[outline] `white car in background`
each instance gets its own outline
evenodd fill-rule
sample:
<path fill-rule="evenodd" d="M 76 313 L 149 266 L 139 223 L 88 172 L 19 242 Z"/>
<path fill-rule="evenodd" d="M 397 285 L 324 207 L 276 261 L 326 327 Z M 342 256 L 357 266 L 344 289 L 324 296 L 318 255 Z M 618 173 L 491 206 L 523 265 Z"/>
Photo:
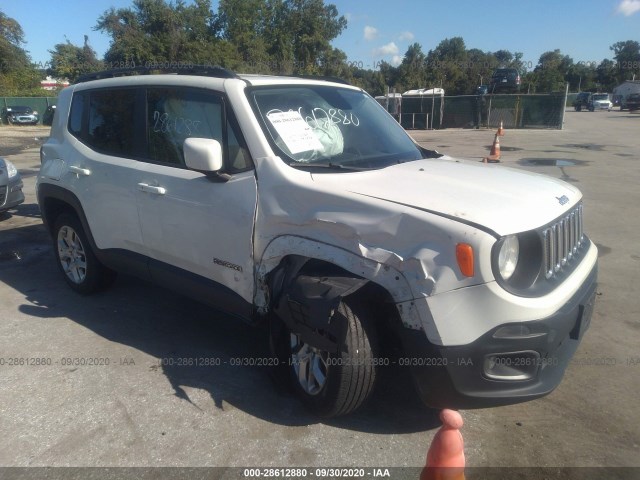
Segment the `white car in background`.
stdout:
<path fill-rule="evenodd" d="M 613 105 L 609 97 L 609 94 L 605 93 L 595 93 L 597 94 L 592 94 L 591 99 L 593 106 L 594 110 L 605 110 L 609 111 L 612 109 Z"/>

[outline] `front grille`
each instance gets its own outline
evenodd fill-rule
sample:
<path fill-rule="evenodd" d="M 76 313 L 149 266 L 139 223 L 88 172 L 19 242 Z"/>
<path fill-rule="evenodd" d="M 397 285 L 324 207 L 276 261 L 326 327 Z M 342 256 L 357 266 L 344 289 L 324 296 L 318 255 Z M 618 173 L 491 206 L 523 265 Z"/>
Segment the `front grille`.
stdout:
<path fill-rule="evenodd" d="M 576 255 L 584 239 L 583 228 L 583 206 L 580 204 L 567 214 L 552 225 L 546 228 L 543 232 L 543 254 L 546 278 L 549 279 L 561 271 L 566 264 Z"/>
<path fill-rule="evenodd" d="M 0 207 L 5 205 L 7 197 L 7 193 L 8 187 L 6 186 L 2 186 L 4 187 L 0 187 Z"/>

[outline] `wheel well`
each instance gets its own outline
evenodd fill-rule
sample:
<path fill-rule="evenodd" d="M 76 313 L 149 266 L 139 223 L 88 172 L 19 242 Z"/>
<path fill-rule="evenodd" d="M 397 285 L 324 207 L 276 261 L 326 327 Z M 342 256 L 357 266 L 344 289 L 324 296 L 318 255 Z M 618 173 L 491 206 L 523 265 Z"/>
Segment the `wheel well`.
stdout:
<path fill-rule="evenodd" d="M 45 199 L 42 211 L 43 219 L 50 233 L 52 233 L 56 218 L 63 213 L 68 213 L 77 216 L 77 213 L 73 207 L 65 201 L 55 198 L 49 198 Z"/>
<path fill-rule="evenodd" d="M 383 337 L 392 337 L 399 340 L 397 333 L 402 326 L 402 320 L 391 295 L 384 287 L 372 281 L 361 277 L 339 266 L 323 260 L 309 258 L 297 255 L 290 255 L 283 258 L 279 266 L 269 273 L 268 282 L 270 290 L 271 311 L 277 311 L 282 295 L 297 277 L 303 276 L 308 277 L 317 277 L 321 279 L 327 277 L 342 277 L 351 278 L 356 282 L 360 279 L 364 284 L 358 287 L 351 293 L 347 293 L 344 297 L 357 297 L 367 305 L 374 324 Z M 394 341 L 388 342 L 395 345 Z"/>

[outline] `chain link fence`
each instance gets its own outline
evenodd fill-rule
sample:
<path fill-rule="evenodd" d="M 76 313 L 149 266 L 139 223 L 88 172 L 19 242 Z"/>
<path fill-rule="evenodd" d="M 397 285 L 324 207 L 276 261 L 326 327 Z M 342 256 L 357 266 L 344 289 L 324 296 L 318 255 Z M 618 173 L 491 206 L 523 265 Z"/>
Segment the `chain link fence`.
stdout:
<path fill-rule="evenodd" d="M 463 96 L 407 96 L 402 98 L 399 121 L 405 129 L 479 128 L 497 128 L 502 121 L 505 128 L 518 129 L 542 128 L 551 129 L 561 129 L 566 102 L 566 93 L 548 94 L 473 95 Z"/>
<path fill-rule="evenodd" d="M 497 128 L 502 120 L 504 128 L 535 128 L 562 129 L 563 115 L 567 99 L 564 93 L 552 94 L 533 94 L 446 96 L 417 95 L 403 96 L 401 101 L 394 100 L 392 114 L 405 129 L 481 128 Z M 0 109 L 4 111 L 5 107 L 18 106 L 27 106 L 38 112 L 40 125 L 46 117 L 47 108 L 56 104 L 57 97 L 0 97 Z M 7 123 L 4 113 L 0 120 L 3 125 Z"/>

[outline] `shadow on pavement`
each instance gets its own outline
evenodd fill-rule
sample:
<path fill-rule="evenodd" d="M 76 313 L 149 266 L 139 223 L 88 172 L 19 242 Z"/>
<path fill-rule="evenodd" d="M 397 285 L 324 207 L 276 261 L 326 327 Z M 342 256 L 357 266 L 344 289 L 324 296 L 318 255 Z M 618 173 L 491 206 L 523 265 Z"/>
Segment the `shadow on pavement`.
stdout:
<path fill-rule="evenodd" d="M 120 276 L 110 291 L 90 296 L 80 296 L 68 288 L 55 264 L 49 236 L 41 224 L 3 229 L 0 239 L 0 281 L 24 295 L 24 301 L 17 308 L 22 313 L 45 321 L 50 318 L 67 318 L 108 340 L 126 345 L 164 361 L 150 364 L 149 371 L 162 371 L 172 385 L 175 395 L 191 403 L 185 387 L 204 389 L 210 394 L 217 408 L 224 410 L 225 402 L 256 417 L 281 425 L 298 426 L 322 422 L 336 427 L 371 433 L 407 433 L 428 430 L 440 425 L 436 411 L 428 409 L 420 403 L 410 383 L 407 372 L 383 371 L 378 389 L 365 407 L 348 417 L 325 421 L 311 416 L 290 393 L 276 389 L 267 367 L 231 365 L 240 359 L 269 357 L 266 328 L 248 326 L 189 299 L 128 276 Z M 220 359 L 220 366 L 177 366 L 176 358 Z M 17 216 L 34 217 L 39 215 L 36 205 L 23 205 L 13 213 Z"/>

